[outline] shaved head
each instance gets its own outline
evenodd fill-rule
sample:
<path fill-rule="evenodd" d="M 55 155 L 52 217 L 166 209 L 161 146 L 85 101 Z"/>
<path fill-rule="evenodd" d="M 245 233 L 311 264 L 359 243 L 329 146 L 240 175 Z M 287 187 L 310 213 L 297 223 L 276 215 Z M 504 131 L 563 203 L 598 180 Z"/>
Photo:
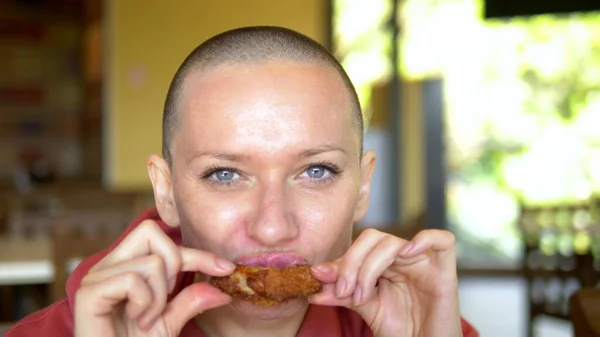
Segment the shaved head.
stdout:
<path fill-rule="evenodd" d="M 171 140 L 174 132 L 178 126 L 178 112 L 181 106 L 182 90 L 185 80 L 190 73 L 214 68 L 220 65 L 229 64 L 251 63 L 275 61 L 291 61 L 307 63 L 333 69 L 338 75 L 346 90 L 352 112 L 348 111 L 352 118 L 358 132 L 362 150 L 363 123 L 361 107 L 354 86 L 339 62 L 320 44 L 306 36 L 286 28 L 267 26 L 259 26 L 234 29 L 215 36 L 202 43 L 191 52 L 178 69 L 170 85 L 167 95 L 163 113 L 163 138 L 162 142 L 163 150 L 163 156 L 168 163 L 172 163 L 171 152 Z"/>

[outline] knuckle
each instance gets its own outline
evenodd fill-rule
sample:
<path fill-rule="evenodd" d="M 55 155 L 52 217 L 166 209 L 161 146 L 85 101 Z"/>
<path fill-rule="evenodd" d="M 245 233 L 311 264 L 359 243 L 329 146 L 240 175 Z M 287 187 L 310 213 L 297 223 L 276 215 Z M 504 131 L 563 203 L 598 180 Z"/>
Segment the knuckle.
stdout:
<path fill-rule="evenodd" d="M 443 229 L 430 229 L 422 231 L 424 232 L 429 236 L 441 237 L 447 239 L 452 239 L 454 238 L 454 234 L 451 231 Z"/>
<path fill-rule="evenodd" d="M 146 296 L 135 296 L 132 298 L 128 298 L 127 303 L 128 301 L 128 305 L 135 307 L 147 309 L 152 303 L 152 301 L 150 297 Z"/>
<path fill-rule="evenodd" d="M 385 234 L 383 239 L 380 244 L 387 248 L 395 247 L 405 241 L 391 234 Z"/>
<path fill-rule="evenodd" d="M 425 229 L 420 231 L 415 235 L 414 239 L 417 240 L 427 240 L 431 238 L 436 236 L 438 232 L 438 230 L 432 229 Z"/>
<path fill-rule="evenodd" d="M 165 262 L 161 256 L 154 254 L 152 255 L 148 255 L 146 259 L 147 259 L 146 264 L 147 267 L 155 271 L 164 271 L 165 267 Z"/>
<path fill-rule="evenodd" d="M 164 261 L 179 267 L 178 268 L 183 264 L 183 262 L 180 251 L 177 247 L 172 241 L 168 240 L 166 246 L 166 250 L 168 261 Z"/>
<path fill-rule="evenodd" d="M 183 268 L 183 262 L 179 255 L 175 253 L 169 262 L 171 265 L 173 270 L 177 273 Z"/>
<path fill-rule="evenodd" d="M 156 254 L 160 259 L 162 264 L 160 266 L 164 271 L 169 278 L 175 275 L 180 271 L 183 266 L 183 260 L 178 248 L 177 248 L 175 244 L 169 241 L 162 247 L 163 249 L 160 254 Z"/>
<path fill-rule="evenodd" d="M 433 229 L 424 229 L 420 231 L 419 231 L 417 235 L 424 236 L 434 235 L 437 230 Z"/>
<path fill-rule="evenodd" d="M 148 219 L 146 219 L 140 223 L 136 229 L 137 230 L 140 232 L 144 233 L 148 232 L 152 232 L 158 229 L 158 226 L 155 221 Z"/>
<path fill-rule="evenodd" d="M 138 287 L 141 282 L 143 282 L 143 280 L 141 276 L 137 273 L 132 271 L 128 271 L 120 275 L 121 280 L 122 281 L 126 288 L 131 289 Z"/>
<path fill-rule="evenodd" d="M 369 236 L 378 235 L 382 233 L 376 229 L 372 228 L 367 228 L 361 233 L 367 236 Z"/>

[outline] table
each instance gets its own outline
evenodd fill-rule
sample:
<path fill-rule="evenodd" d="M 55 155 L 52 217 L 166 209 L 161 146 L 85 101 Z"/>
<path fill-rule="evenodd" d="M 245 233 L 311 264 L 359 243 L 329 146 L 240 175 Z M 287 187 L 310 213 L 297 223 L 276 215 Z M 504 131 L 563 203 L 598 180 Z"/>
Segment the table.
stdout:
<path fill-rule="evenodd" d="M 0 237 L 0 285 L 5 285 L 9 286 L 18 285 L 41 284 L 50 284 L 54 279 L 54 270 L 52 262 L 51 247 L 52 243 L 50 237 L 42 237 L 29 239 L 18 237 Z"/>
<path fill-rule="evenodd" d="M 19 319 L 31 311 L 24 305 L 24 300 L 27 296 L 25 287 L 36 285 L 42 285 L 51 284 L 54 279 L 54 271 L 52 257 L 52 239 L 49 237 L 39 237 L 28 239 L 22 237 L 10 236 L 0 236 L 0 284 L 3 288 L 3 295 L 5 290 L 12 294 L 8 299 L 8 303 L 3 303 L 2 310 L 5 320 L 8 316 L 9 321 L 14 321 Z"/>

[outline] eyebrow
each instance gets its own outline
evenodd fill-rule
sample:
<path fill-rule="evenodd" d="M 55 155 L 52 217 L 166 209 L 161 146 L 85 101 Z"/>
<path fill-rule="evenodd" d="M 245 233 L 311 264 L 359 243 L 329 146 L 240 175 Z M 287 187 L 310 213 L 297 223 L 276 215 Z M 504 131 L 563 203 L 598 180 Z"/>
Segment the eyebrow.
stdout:
<path fill-rule="evenodd" d="M 191 159 L 194 159 L 202 157 L 211 157 L 211 158 L 223 160 L 237 162 L 245 160 L 249 158 L 249 156 L 248 155 L 244 155 L 232 153 L 218 152 L 198 152 L 193 155 Z"/>
<path fill-rule="evenodd" d="M 333 145 L 323 145 L 317 147 L 305 150 L 300 153 L 300 157 L 308 157 L 317 155 L 322 153 L 329 152 L 341 152 L 346 155 L 346 151 L 340 147 Z"/>
<path fill-rule="evenodd" d="M 217 152 L 207 151 L 205 152 L 198 152 L 194 154 L 191 158 L 191 160 L 202 157 L 209 157 L 222 160 L 234 162 L 239 162 L 243 161 L 248 160 L 251 156 L 244 154 L 231 153 L 223 152 Z M 346 154 L 346 151 L 340 147 L 333 145 L 323 145 L 320 146 L 304 150 L 299 153 L 299 157 L 305 158 L 317 155 L 328 152 L 341 152 L 342 154 Z"/>

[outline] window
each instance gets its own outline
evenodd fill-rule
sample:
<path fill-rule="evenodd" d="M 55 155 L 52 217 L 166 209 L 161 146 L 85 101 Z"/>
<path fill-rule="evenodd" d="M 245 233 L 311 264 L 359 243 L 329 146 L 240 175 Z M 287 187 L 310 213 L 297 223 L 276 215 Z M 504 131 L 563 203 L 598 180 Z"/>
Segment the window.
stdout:
<path fill-rule="evenodd" d="M 448 222 L 457 235 L 460 263 L 466 266 L 515 265 L 519 260 L 522 246 L 515 223 L 519 200 L 529 203 L 549 203 L 589 198 L 600 190 L 600 57 L 600 13 L 577 13 L 566 15 L 544 15 L 506 20 L 483 20 L 483 2 L 479 0 L 404 0 L 400 8 L 401 44 L 400 68 L 403 76 L 413 79 L 443 77 L 445 91 Z M 369 101 L 369 85 L 388 76 L 390 36 L 385 25 L 391 6 L 390 1 L 335 0 L 334 39 L 335 51 L 359 89 L 362 100 Z"/>

